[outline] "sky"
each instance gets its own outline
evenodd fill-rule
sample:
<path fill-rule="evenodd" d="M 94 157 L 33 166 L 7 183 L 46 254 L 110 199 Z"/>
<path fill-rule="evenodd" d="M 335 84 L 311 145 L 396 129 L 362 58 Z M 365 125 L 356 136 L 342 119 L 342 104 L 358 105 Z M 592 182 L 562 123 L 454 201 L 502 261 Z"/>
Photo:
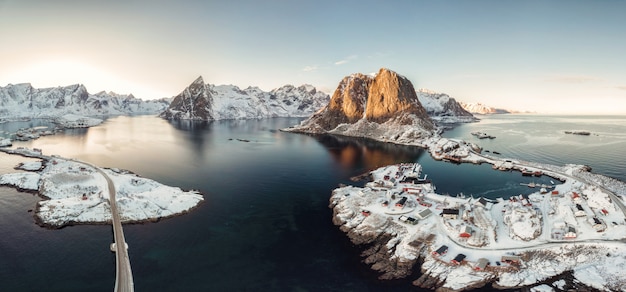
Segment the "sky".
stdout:
<path fill-rule="evenodd" d="M 0 86 L 29 82 L 35 87 L 53 87 L 82 83 L 92 94 L 103 90 L 129 94 L 145 99 L 175 96 L 200 75 L 210 84 L 232 84 L 243 88 L 254 86 L 269 90 L 288 84 L 311 84 L 331 95 L 342 78 L 353 73 L 373 73 L 383 66 L 407 77 L 414 86 L 448 94 L 460 101 L 481 103 L 501 108 L 559 114 L 626 114 L 626 1 L 616 0 L 586 1 L 571 0 L 563 1 L 418 1 L 323 0 L 311 1 L 279 0 L 188 1 L 136 0 L 114 1 L 72 0 L 0 0 Z"/>

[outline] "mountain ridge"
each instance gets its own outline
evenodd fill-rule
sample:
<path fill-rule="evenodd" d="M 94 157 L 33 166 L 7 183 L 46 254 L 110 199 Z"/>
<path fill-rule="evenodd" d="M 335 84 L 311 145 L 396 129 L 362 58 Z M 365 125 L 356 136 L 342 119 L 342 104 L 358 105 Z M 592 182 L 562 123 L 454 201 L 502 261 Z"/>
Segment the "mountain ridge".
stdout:
<path fill-rule="evenodd" d="M 146 101 L 136 98 L 131 94 L 120 94 L 102 91 L 91 95 L 83 84 L 43 88 L 35 88 L 29 83 L 20 83 L 15 85 L 11 84 L 0 88 L 0 119 L 31 118 L 52 118 L 67 114 L 92 115 L 105 115 L 151 113 L 158 113 L 170 103 L 167 99 L 150 100 Z"/>
<path fill-rule="evenodd" d="M 170 120 L 199 120 L 250 119 L 277 117 L 305 117 L 311 115 L 320 108 L 330 99 L 328 95 L 307 84 L 299 86 L 285 85 L 267 92 L 252 86 L 242 89 L 234 85 L 216 85 L 205 83 L 201 75 L 180 93 L 173 98 L 169 107 L 159 114 L 160 117 Z"/>
<path fill-rule="evenodd" d="M 474 114 L 480 114 L 484 115 L 493 114 L 505 114 L 512 113 L 512 111 L 504 109 L 497 108 L 485 105 L 481 103 L 468 103 L 460 102 L 460 105 L 467 111 Z"/>
<path fill-rule="evenodd" d="M 447 94 L 443 93 L 439 93 L 431 90 L 420 88 L 417 92 L 417 96 L 431 118 L 439 123 L 462 123 L 475 122 L 479 120 L 461 106 L 461 102 L 458 102 Z"/>

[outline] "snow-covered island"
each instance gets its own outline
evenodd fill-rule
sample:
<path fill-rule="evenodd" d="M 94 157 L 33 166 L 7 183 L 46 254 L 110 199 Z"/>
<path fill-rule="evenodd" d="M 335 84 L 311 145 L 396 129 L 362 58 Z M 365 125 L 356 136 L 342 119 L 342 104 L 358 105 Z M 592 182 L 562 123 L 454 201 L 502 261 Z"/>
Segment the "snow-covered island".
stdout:
<path fill-rule="evenodd" d="M 414 274 L 414 265 L 421 263 L 421 275 L 412 283 L 425 288 L 439 288 L 460 291 L 478 288 L 490 283 L 494 287 L 505 289 L 538 285 L 563 289 L 582 287 L 559 279 L 559 275 L 571 271 L 577 283 L 600 290 L 624 291 L 626 287 L 626 251 L 623 244 L 626 239 L 625 211 L 622 199 L 626 192 L 626 184 L 587 172 L 580 166 L 548 167 L 544 165 L 528 165 L 509 160 L 510 169 L 519 169 L 547 174 L 564 182 L 553 186 L 549 192 L 539 191 L 527 196 L 513 194 L 509 197 L 493 200 L 482 198 L 460 198 L 437 194 L 432 183 L 421 175 L 422 169 L 419 164 L 405 164 L 386 166 L 370 172 L 371 181 L 363 187 L 343 186 L 334 190 L 330 199 L 330 206 L 333 210 L 333 222 L 348 235 L 354 244 L 363 245 L 365 261 L 373 269 L 381 272 L 381 279 L 405 278 Z M 475 155 L 472 160 L 477 161 L 480 155 Z"/>
<path fill-rule="evenodd" d="M 195 191 L 185 191 L 179 188 L 167 186 L 124 170 L 101 168 L 85 163 L 56 156 L 48 156 L 42 155 L 41 150 L 24 148 L 12 149 L 2 148 L 3 152 L 42 159 L 38 161 L 22 163 L 17 168 L 27 171 L 0 175 L 0 185 L 9 185 L 23 191 L 37 192 L 44 199 L 36 204 L 35 218 L 38 224 L 48 227 L 57 228 L 75 224 L 105 224 L 111 222 L 111 211 L 109 203 L 109 192 L 106 176 L 113 182 L 115 188 L 117 205 L 122 223 L 134 223 L 150 221 L 157 221 L 161 219 L 187 213 L 203 201 L 203 196 Z"/>

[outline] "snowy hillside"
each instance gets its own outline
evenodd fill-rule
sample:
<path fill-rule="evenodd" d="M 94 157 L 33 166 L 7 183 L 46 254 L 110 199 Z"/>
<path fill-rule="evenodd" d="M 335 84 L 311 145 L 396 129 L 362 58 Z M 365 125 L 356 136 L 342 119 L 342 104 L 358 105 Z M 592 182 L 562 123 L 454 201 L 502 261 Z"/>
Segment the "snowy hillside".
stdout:
<path fill-rule="evenodd" d="M 233 85 L 219 85 L 205 84 L 200 76 L 182 92 L 173 99 L 171 105 L 160 116 L 169 119 L 218 120 L 229 119 L 252 119 L 272 117 L 305 117 L 311 115 L 325 105 L 330 98 L 327 94 L 316 90 L 312 85 L 304 85 L 297 87 L 288 85 L 266 92 L 257 87 L 249 87 L 243 90 Z"/>
<path fill-rule="evenodd" d="M 509 111 L 504 109 L 500 109 L 492 107 L 490 107 L 480 103 L 466 103 L 460 102 L 460 105 L 467 111 L 474 114 L 503 114 L 512 113 Z"/>
<path fill-rule="evenodd" d="M 67 114 L 90 115 L 106 115 L 152 113 L 157 113 L 168 107 L 169 101 L 165 99 L 145 101 L 136 98 L 132 95 L 122 95 L 110 92 L 101 92 L 91 95 L 84 86 L 77 84 L 63 87 L 41 88 L 34 88 L 28 83 L 14 85 L 10 84 L 5 87 L 0 87 L 0 119 L 31 118 L 57 117 Z"/>
<path fill-rule="evenodd" d="M 225 119 L 244 119 L 274 117 L 303 117 L 311 115 L 325 105 L 329 101 L 329 96 L 322 92 L 318 92 L 312 85 L 303 85 L 299 87 L 288 85 L 266 92 L 257 87 L 249 87 L 243 90 L 234 85 L 222 85 L 218 86 L 210 85 L 211 90 L 215 93 L 213 96 L 213 102 L 214 117 L 216 120 Z"/>
<path fill-rule="evenodd" d="M 474 122 L 478 120 L 469 112 L 464 109 L 455 99 L 444 93 L 438 93 L 425 89 L 420 89 L 416 91 L 419 100 L 431 118 L 437 122 L 448 123 L 453 123 Z"/>

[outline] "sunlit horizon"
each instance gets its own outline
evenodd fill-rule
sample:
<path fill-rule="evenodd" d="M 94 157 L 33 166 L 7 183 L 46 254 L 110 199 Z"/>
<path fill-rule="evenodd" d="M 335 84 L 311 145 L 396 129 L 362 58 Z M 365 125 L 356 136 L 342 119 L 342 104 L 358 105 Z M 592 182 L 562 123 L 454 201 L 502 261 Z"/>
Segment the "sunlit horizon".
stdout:
<path fill-rule="evenodd" d="M 234 3 L 147 1 L 124 2 L 24 1 L 5 1 L 0 4 L 0 32 L 4 37 L 0 49 L 0 85 L 27 83 L 39 88 L 84 84 L 91 94 L 102 91 L 133 95 L 142 100 L 176 96 L 198 76 L 214 85 L 231 84 L 243 88 L 255 86 L 267 91 L 289 84 L 294 85 L 310 84 L 331 95 L 342 78 L 353 73 L 373 73 L 383 66 L 407 77 L 415 87 L 448 94 L 461 102 L 478 102 L 491 107 L 550 114 L 626 114 L 626 60 L 621 56 L 626 49 L 626 21 L 620 12 L 626 9 L 626 2 L 595 3 L 570 1 L 505 3 L 498 1 L 479 0 L 470 3 L 417 1 L 385 3 L 371 2 L 260 3 L 244 1 Z"/>

